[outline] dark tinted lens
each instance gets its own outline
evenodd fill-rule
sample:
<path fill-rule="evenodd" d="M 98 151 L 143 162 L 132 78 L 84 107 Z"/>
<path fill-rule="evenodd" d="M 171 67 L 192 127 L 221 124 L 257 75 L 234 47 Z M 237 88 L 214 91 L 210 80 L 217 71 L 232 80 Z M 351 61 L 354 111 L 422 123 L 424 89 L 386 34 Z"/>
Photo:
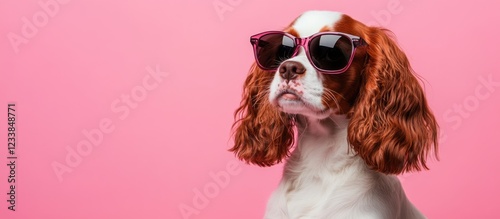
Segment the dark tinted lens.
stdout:
<path fill-rule="evenodd" d="M 315 37 L 310 41 L 309 48 L 311 57 L 315 65 L 319 68 L 325 70 L 340 70 L 344 68 L 348 64 L 352 51 L 352 47 L 351 40 L 345 36 L 337 35 L 331 35 L 328 34 Z"/>
<path fill-rule="evenodd" d="M 285 35 L 281 34 L 267 34 L 269 35 L 262 36 L 259 41 L 255 42 L 257 43 L 256 51 L 258 62 L 264 67 L 270 69 L 274 69 L 278 67 L 280 63 L 287 59 L 292 57 L 295 47 L 293 39 Z"/>

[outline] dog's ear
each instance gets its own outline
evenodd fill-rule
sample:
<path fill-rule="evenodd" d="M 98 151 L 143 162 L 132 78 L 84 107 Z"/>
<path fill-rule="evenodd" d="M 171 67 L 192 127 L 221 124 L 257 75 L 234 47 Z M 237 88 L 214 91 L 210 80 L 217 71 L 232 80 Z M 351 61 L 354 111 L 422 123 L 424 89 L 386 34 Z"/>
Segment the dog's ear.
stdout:
<path fill-rule="evenodd" d="M 238 158 L 247 162 L 261 166 L 270 166 L 280 162 L 289 155 L 289 150 L 292 146 L 294 142 L 294 138 L 293 119 L 279 110 L 269 102 L 269 87 L 274 75 L 259 68 L 254 64 L 251 68 L 250 72 L 244 84 L 243 97 L 240 107 L 235 111 L 235 121 L 233 125 L 234 137 L 234 146 L 229 150 L 235 153 Z"/>
<path fill-rule="evenodd" d="M 360 157 L 364 159 L 369 167 L 380 172 L 390 174 L 397 174 L 409 171 L 418 171 L 422 169 L 428 169 L 426 162 L 427 155 L 433 150 L 437 154 L 437 136 L 438 126 L 434 117 L 428 106 L 424 93 L 414 73 L 406 56 L 390 36 L 388 31 L 380 28 L 372 27 L 366 27 L 363 37 L 367 43 L 367 63 L 365 69 L 362 73 L 362 86 L 357 100 L 350 115 L 351 120 L 348 129 L 348 139 L 352 147 Z"/>

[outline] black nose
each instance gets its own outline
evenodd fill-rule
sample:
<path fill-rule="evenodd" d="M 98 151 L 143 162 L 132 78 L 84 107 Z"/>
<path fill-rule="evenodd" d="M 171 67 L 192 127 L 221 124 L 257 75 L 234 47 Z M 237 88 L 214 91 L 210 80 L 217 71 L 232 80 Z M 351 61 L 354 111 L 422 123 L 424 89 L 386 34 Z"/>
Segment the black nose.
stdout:
<path fill-rule="evenodd" d="M 306 69 L 305 68 L 301 63 L 294 61 L 287 61 L 282 63 L 279 69 L 280 76 L 284 79 L 289 80 L 297 78 L 298 76 L 299 75 L 304 73 Z"/>

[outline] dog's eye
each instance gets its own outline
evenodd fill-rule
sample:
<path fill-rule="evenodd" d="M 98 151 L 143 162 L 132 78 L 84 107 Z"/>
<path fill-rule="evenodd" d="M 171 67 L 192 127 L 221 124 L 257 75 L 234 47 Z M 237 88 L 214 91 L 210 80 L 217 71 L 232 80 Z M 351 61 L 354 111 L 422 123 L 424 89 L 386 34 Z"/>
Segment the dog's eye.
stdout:
<path fill-rule="evenodd" d="M 350 47 L 350 40 L 344 37 L 334 36 L 324 36 L 319 39 L 314 39 L 311 43 L 310 49 L 311 55 L 316 65 L 326 69 L 341 69 L 346 66 L 349 60 L 351 50 Z"/>

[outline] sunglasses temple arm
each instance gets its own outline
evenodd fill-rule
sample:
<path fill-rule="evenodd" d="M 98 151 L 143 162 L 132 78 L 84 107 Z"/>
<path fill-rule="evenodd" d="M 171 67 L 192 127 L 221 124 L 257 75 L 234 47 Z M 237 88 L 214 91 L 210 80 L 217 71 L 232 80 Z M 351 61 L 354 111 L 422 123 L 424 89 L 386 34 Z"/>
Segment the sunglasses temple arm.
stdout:
<path fill-rule="evenodd" d="M 355 47 L 362 46 L 363 46 L 367 45 L 366 41 L 365 41 L 361 38 L 356 38 L 358 39 L 353 39 L 353 43 Z"/>

